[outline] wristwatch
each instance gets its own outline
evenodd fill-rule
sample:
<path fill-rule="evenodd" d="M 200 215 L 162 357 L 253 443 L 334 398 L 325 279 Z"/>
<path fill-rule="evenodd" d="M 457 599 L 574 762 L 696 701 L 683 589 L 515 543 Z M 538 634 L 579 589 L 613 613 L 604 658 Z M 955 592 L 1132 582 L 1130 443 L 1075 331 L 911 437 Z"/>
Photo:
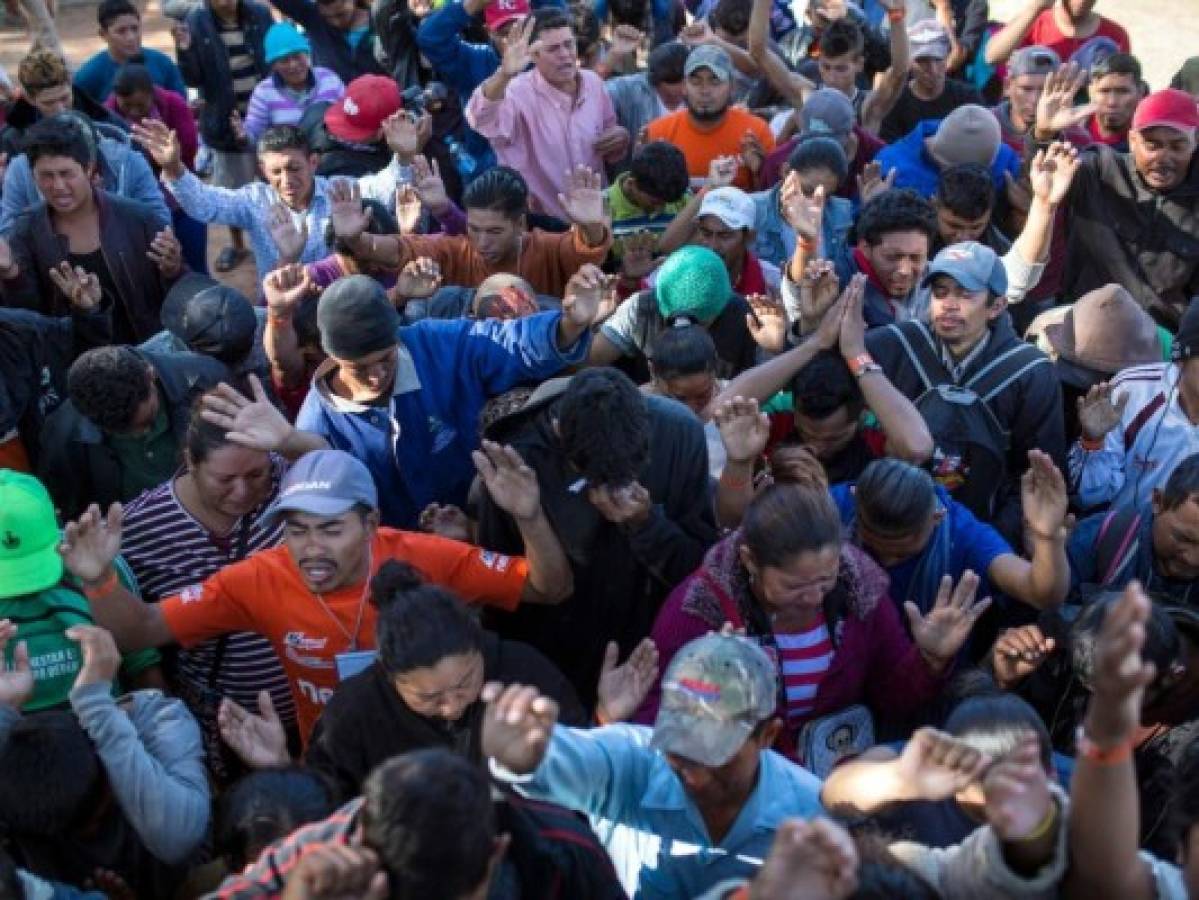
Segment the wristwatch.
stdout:
<path fill-rule="evenodd" d="M 871 373 L 880 373 L 883 371 L 881 366 L 875 362 L 869 353 L 863 353 L 846 360 L 847 365 L 850 371 L 855 377 L 860 378 Z"/>

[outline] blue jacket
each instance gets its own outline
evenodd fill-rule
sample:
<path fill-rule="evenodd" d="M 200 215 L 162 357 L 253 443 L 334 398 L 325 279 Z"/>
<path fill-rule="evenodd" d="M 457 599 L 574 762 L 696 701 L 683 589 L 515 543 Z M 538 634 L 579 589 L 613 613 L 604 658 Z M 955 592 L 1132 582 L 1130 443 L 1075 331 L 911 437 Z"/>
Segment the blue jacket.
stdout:
<path fill-rule="evenodd" d="M 94 126 L 99 135 L 99 170 L 104 191 L 122 198 L 138 202 L 145 206 L 161 229 L 171 224 L 171 215 L 166 205 L 160 186 L 144 156 L 131 143 L 128 134 L 114 127 L 98 123 Z M 44 202 L 36 183 L 26 156 L 21 154 L 10 161 L 3 179 L 3 190 L 0 196 L 0 233 L 7 234 L 11 229 L 17 216 L 26 210 Z"/>
<path fill-rule="evenodd" d="M 461 35 L 472 19 L 459 0 L 450 0 L 425 19 L 417 33 L 418 46 L 441 80 L 456 90 L 464 106 L 477 86 L 493 74 L 499 66 L 500 58 L 490 43 L 469 43 Z"/>
<path fill-rule="evenodd" d="M 81 65 L 74 75 L 74 84 L 102 103 L 109 97 L 118 72 L 123 65 L 115 60 L 106 49 L 97 53 Z M 186 99 L 187 91 L 181 74 L 175 62 L 166 54 L 151 48 L 143 48 L 139 59 L 130 60 L 145 65 L 155 85 L 173 91 Z"/>
<path fill-rule="evenodd" d="M 558 351 L 555 336 L 561 313 L 543 313 L 510 321 L 424 320 L 396 331 L 401 348 L 390 410 L 356 404 L 331 395 L 325 384 L 332 362 L 320 368 L 296 420 L 297 427 L 323 435 L 332 447 L 350 452 L 367 464 L 378 486 L 383 525 L 413 529 L 422 510 L 431 502 L 464 505 L 475 470 L 470 453 L 479 447 L 479 414 L 487 400 L 519 384 L 547 379 L 568 365 L 581 363 L 586 357 L 590 341 L 587 335 L 566 353 Z"/>
<path fill-rule="evenodd" d="M 911 188 L 928 199 L 935 194 L 940 176 L 940 169 L 925 148 L 925 140 L 935 134 L 942 120 L 924 120 L 906 136 L 886 147 L 877 154 L 876 161 L 881 165 L 884 177 L 893 169 L 898 169 L 894 188 Z M 1018 177 L 1020 170 L 1020 159 L 1011 148 L 1001 143 L 998 152 L 990 168 L 996 190 L 1001 193 L 1005 188 L 1004 172 L 1010 172 L 1013 177 Z"/>

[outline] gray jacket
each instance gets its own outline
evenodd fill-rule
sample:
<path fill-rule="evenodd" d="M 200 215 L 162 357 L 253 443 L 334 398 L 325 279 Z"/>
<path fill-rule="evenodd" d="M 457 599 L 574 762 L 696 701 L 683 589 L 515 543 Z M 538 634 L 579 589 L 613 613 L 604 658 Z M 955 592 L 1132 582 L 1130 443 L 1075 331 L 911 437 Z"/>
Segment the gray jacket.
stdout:
<path fill-rule="evenodd" d="M 156 177 L 141 152 L 131 144 L 129 136 L 118 128 L 97 122 L 94 127 L 100 136 L 99 149 L 99 169 L 102 180 L 102 189 L 109 193 L 141 203 L 147 207 L 159 229 L 171 224 L 171 215 Z M 3 181 L 3 190 L 0 196 L 0 233 L 7 236 L 20 212 L 44 202 L 36 184 L 27 157 L 23 154 L 10 160 Z"/>
<path fill-rule="evenodd" d="M 650 122 L 662 115 L 662 106 L 655 90 L 649 81 L 648 73 L 641 73 L 626 75 L 607 80 L 604 85 L 613 105 L 618 123 L 628 129 L 631 138 L 625 158 L 618 164 L 622 166 L 631 158 L 633 148 L 642 129 Z"/>
<path fill-rule="evenodd" d="M 69 697 L 73 711 L 95 747 L 115 799 L 128 822 L 147 849 L 160 861 L 170 864 L 184 862 L 202 842 L 208 828 L 211 802 L 199 727 L 180 699 L 169 698 L 156 690 L 137 691 L 115 700 L 110 682 L 99 682 L 74 689 Z M 21 715 L 8 707 L 0 707 L 0 746 Z"/>

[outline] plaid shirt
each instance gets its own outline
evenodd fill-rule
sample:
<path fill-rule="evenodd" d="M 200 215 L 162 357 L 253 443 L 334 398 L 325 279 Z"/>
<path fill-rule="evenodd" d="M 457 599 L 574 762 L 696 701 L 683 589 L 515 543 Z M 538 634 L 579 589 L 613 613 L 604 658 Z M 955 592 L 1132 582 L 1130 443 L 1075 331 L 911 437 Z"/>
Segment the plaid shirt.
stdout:
<path fill-rule="evenodd" d="M 207 185 L 191 172 L 175 180 L 162 179 L 185 213 L 200 222 L 221 224 L 247 231 L 256 263 L 259 282 L 279 264 L 279 253 L 268 228 L 269 209 L 281 200 L 277 192 L 264 182 L 254 182 L 234 190 Z M 298 226 L 302 221 L 307 227 L 307 241 L 299 262 L 310 263 L 325 258 L 331 251 L 325 240 L 325 232 L 331 209 L 327 191 L 332 180 L 318 176 L 314 180 L 313 198 L 305 211 L 291 213 Z M 396 187 L 411 181 L 411 169 L 398 163 L 394 158 L 382 171 L 357 179 L 362 198 L 378 200 L 393 213 Z"/>

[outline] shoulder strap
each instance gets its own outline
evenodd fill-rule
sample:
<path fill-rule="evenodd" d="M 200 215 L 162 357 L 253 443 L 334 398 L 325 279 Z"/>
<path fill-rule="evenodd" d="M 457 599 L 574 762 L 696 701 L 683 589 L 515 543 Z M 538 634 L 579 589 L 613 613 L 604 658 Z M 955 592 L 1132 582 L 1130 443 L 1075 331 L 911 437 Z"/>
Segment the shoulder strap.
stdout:
<path fill-rule="evenodd" d="M 914 327 L 923 339 L 911 343 L 904 329 L 898 324 L 891 324 L 884 327 L 894 334 L 921 380 L 926 391 L 932 389 L 934 385 L 952 381 L 942 362 L 929 334 L 921 323 L 915 321 Z M 939 378 L 935 383 L 930 376 L 931 373 Z"/>
<path fill-rule="evenodd" d="M 1137 538 L 1142 520 L 1140 512 L 1134 509 L 1118 509 L 1110 511 L 1105 517 L 1096 539 L 1096 571 L 1099 576 L 1099 585 L 1109 585 L 1123 568 L 1127 561 L 1136 551 L 1138 543 Z"/>
<path fill-rule="evenodd" d="M 989 402 L 1009 386 L 1033 368 L 1043 364 L 1048 365 L 1050 361 L 1045 355 L 1030 345 L 1021 343 L 994 358 L 962 385 L 972 390 L 985 401 Z"/>

